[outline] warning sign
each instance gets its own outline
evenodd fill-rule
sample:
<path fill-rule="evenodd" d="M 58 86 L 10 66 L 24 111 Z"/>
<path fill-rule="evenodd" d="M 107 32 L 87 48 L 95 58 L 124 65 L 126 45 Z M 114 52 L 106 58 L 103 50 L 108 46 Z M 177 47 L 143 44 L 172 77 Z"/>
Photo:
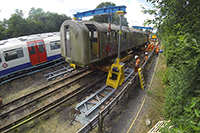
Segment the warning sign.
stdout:
<path fill-rule="evenodd" d="M 153 34 L 152 39 L 156 39 L 157 38 L 155 34 L 154 36 Z"/>

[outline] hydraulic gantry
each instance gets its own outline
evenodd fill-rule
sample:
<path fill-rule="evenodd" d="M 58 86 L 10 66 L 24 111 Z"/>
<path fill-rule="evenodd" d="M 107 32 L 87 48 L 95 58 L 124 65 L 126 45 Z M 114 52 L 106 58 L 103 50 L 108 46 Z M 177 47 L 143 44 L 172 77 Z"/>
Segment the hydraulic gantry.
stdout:
<path fill-rule="evenodd" d="M 112 13 L 116 13 L 116 11 L 121 11 L 126 12 L 126 6 L 107 6 L 109 7 L 101 8 L 96 9 L 83 12 L 76 12 L 78 13 L 74 14 L 74 18 L 72 19 L 81 21 L 82 19 L 82 17 L 93 16 L 97 15 L 101 15 L 108 14 L 110 21 L 109 19 L 109 23 L 111 21 Z"/>
<path fill-rule="evenodd" d="M 82 12 L 77 12 L 77 14 L 74 14 L 74 20 L 78 20 L 81 21 L 82 19 L 82 17 L 98 15 L 101 15 L 108 14 L 108 18 L 109 26 L 108 31 L 111 31 L 111 21 L 112 15 L 113 13 L 117 13 L 120 17 L 120 23 L 119 36 L 118 51 L 118 55 L 116 59 L 115 63 L 113 63 L 110 70 L 109 71 L 107 78 L 106 85 L 110 86 L 116 89 L 123 83 L 125 79 L 124 70 L 124 64 L 119 62 L 120 60 L 120 41 L 122 32 L 122 28 L 121 21 L 122 17 L 126 12 L 126 6 L 107 6 L 109 7 L 95 9 L 93 10 Z"/>

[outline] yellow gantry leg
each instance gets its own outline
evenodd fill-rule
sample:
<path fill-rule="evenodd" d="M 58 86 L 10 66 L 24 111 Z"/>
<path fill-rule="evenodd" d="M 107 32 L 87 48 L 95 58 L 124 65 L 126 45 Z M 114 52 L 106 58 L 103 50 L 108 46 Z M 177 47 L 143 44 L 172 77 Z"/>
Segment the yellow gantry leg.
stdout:
<path fill-rule="evenodd" d="M 111 69 L 109 71 L 107 78 L 106 85 L 110 86 L 116 89 L 123 83 L 125 79 L 124 72 L 124 65 L 123 63 L 119 63 L 119 60 L 121 59 L 117 58 L 116 61 L 116 63 L 114 63 L 111 65 Z"/>

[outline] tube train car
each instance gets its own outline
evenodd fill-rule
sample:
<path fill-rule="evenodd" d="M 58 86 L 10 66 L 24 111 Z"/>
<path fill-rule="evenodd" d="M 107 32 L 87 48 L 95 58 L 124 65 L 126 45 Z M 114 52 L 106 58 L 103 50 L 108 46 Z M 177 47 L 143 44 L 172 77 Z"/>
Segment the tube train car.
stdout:
<path fill-rule="evenodd" d="M 118 31 L 119 33 L 119 26 L 117 25 L 112 24 L 110 33 L 109 31 L 108 33 L 108 25 L 110 24 L 104 23 L 93 22 L 87 21 L 79 21 L 67 20 L 62 23 L 60 30 L 61 48 L 61 53 L 68 63 L 74 63 L 79 66 L 84 67 L 86 66 L 107 58 L 111 56 L 116 55 L 117 51 L 118 44 L 119 38 Z M 121 49 L 121 52 L 130 50 L 131 49 L 145 45 L 148 41 L 148 35 L 147 33 L 140 30 L 133 29 L 128 27 L 122 26 L 121 46 L 120 51 Z"/>
<path fill-rule="evenodd" d="M 45 62 L 60 58 L 61 58 L 60 43 L 60 34 L 59 32 L 56 32 L 52 33 L 47 33 L 24 36 L 0 41 L 0 78 L 11 73 L 13 73 L 20 70 Z"/>

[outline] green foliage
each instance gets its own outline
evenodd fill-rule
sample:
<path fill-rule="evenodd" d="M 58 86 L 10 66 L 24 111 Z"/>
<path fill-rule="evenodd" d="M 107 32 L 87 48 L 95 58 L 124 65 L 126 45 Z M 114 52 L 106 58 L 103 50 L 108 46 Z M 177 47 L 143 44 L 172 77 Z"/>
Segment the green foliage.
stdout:
<path fill-rule="evenodd" d="M 94 21 L 104 23 L 108 23 L 108 15 L 97 15 L 99 16 L 95 16 L 91 19 L 90 20 L 90 21 Z M 116 6 L 114 3 L 110 2 L 103 2 L 99 4 L 96 8 L 96 9 L 99 8 L 104 8 L 110 6 Z M 119 25 L 119 19 L 120 19 L 118 15 L 115 13 L 114 13 L 112 18 L 111 23 L 113 23 L 117 25 Z M 122 17 L 122 23 L 121 21 L 122 25 L 127 26 L 128 26 L 128 23 L 126 18 L 124 17 Z"/>
<path fill-rule="evenodd" d="M 0 40 L 8 38 L 16 37 L 26 35 L 34 34 L 39 33 L 52 32 L 59 31 L 60 29 L 60 27 L 63 21 L 71 19 L 71 18 L 63 14 L 64 15 L 60 15 L 56 13 L 47 12 L 45 13 L 41 8 L 35 9 L 36 8 L 31 8 L 31 10 L 29 12 L 29 16 L 27 19 L 23 18 L 23 14 L 24 14 L 22 10 L 16 10 L 14 14 L 13 13 L 9 20 L 5 20 L 5 18 L 3 22 L 0 22 Z"/>
<path fill-rule="evenodd" d="M 198 93 L 200 90 L 200 43 L 199 39 L 200 35 L 200 2 L 195 0 L 170 0 L 172 1 L 164 0 L 160 1 L 154 0 L 146 0 L 154 4 L 153 9 L 149 10 L 143 8 L 143 13 L 148 13 L 154 15 L 155 19 L 146 21 L 145 24 L 154 24 L 157 29 L 157 34 L 162 41 L 164 45 L 164 54 L 166 58 L 166 64 L 168 68 L 163 81 L 167 85 L 167 90 L 165 96 L 165 111 L 166 117 L 172 120 L 173 129 L 172 127 L 169 132 L 200 132 L 199 125 L 200 127 L 199 118 L 200 110 L 199 97 Z"/>

